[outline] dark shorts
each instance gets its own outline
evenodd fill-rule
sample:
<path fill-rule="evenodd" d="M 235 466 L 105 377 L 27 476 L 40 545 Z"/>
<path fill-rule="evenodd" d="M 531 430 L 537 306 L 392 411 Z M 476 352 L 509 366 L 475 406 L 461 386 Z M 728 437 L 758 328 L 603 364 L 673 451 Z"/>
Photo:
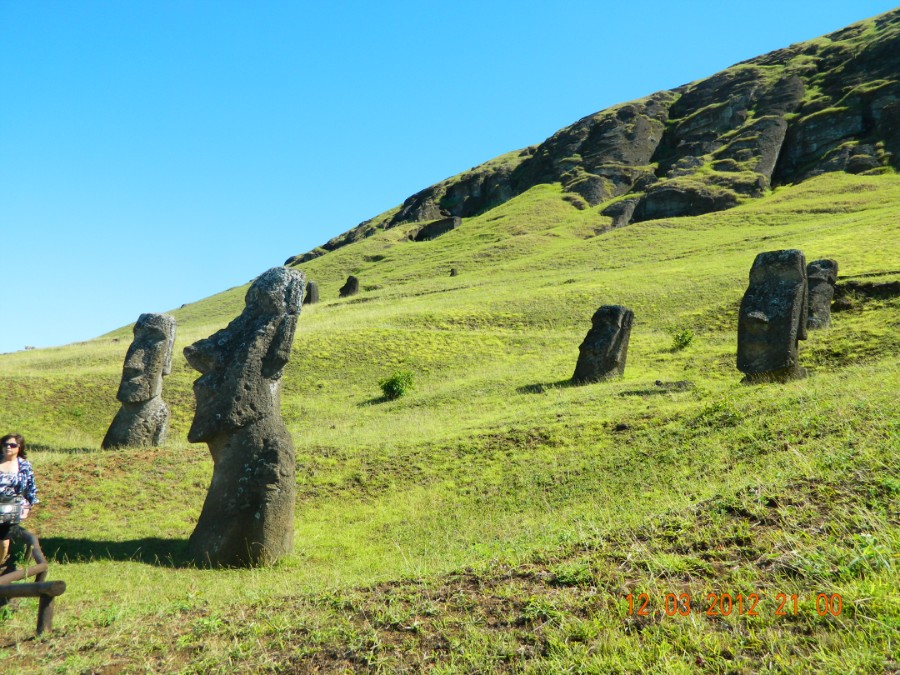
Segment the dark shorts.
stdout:
<path fill-rule="evenodd" d="M 10 540 L 10 532 L 13 525 L 10 523 L 4 523 L 0 525 L 0 541 Z"/>

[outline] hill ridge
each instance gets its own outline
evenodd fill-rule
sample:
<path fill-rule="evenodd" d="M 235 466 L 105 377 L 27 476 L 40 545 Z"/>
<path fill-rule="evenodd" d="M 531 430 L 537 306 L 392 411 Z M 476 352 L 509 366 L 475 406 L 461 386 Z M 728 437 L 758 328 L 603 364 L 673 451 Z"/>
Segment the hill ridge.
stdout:
<path fill-rule="evenodd" d="M 285 265 L 298 265 L 388 228 L 452 216 L 464 218 L 482 214 L 539 184 L 560 183 L 574 209 L 597 209 L 614 228 L 643 220 L 701 214 L 726 209 L 763 195 L 774 186 L 800 182 L 832 170 L 874 175 L 900 167 L 900 13 L 899 8 L 817 38 L 751 58 L 704 79 L 613 106 L 584 117 L 535 146 L 509 152 L 417 192 L 395 208 L 366 221 L 305 254 L 289 257 Z"/>

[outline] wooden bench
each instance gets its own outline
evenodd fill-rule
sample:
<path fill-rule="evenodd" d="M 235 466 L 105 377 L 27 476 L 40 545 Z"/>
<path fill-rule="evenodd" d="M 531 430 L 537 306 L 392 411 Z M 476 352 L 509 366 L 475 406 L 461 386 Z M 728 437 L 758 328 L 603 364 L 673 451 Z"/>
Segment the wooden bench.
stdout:
<path fill-rule="evenodd" d="M 65 581 L 46 581 L 48 565 L 42 551 L 37 537 L 25 529 L 20 527 L 16 536 L 26 541 L 26 561 L 29 557 L 34 561 L 34 565 L 26 565 L 21 569 L 15 569 L 0 576 L 0 598 L 39 597 L 37 624 L 37 634 L 51 630 L 54 609 L 53 600 L 66 591 Z M 35 577 L 35 583 L 13 583 L 29 577 Z"/>

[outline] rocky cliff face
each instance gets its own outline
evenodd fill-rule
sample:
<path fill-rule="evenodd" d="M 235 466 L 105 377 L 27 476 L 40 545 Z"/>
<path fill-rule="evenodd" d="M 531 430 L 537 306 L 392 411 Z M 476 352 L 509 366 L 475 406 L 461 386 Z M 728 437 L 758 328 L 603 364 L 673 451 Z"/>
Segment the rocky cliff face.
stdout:
<path fill-rule="evenodd" d="M 823 37 L 779 50 L 737 65 L 709 78 L 596 113 L 561 130 L 539 145 L 509 154 L 430 187 L 408 198 L 396 213 L 364 223 L 314 251 L 287 262 L 304 261 L 378 230 L 405 223 L 481 214 L 540 183 L 560 183 L 579 207 L 596 207 L 617 226 L 648 219 L 694 215 L 729 208 L 746 199 L 760 196 L 775 185 L 799 182 L 825 172 L 876 173 L 900 167 L 900 10 L 896 10 Z"/>

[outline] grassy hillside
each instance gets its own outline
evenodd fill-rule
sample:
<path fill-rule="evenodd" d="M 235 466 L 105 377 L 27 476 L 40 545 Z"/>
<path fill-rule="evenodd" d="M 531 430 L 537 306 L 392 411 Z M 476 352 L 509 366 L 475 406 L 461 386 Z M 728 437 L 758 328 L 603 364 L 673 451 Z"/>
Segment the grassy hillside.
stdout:
<path fill-rule="evenodd" d="M 416 223 L 383 231 L 300 266 L 318 284 L 323 302 L 303 309 L 284 383 L 283 414 L 298 452 L 297 554 L 270 570 L 226 571 L 197 570 L 185 562 L 186 541 L 200 510 L 212 468 L 207 449 L 184 441 L 192 415 L 191 371 L 179 355 L 163 394 L 174 414 L 169 442 L 157 450 L 100 451 L 98 446 L 119 404 L 114 398 L 130 327 L 82 344 L 0 356 L 0 403 L 5 425 L 29 439 L 43 502 L 30 524 L 55 560 L 50 576 L 68 581 L 53 634 L 33 642 L 34 605 L 25 600 L 1 615 L 0 659 L 15 672 L 404 669 L 629 672 L 890 671 L 900 669 L 900 505 L 899 301 L 859 299 L 800 347 L 810 378 L 785 385 L 743 386 L 735 364 L 737 310 L 754 256 L 760 251 L 800 247 L 808 259 L 836 258 L 842 275 L 899 279 L 900 177 L 829 174 L 726 211 L 698 217 L 648 221 L 612 231 L 597 209 L 575 209 L 557 185 L 540 185 L 434 241 L 411 242 Z M 577 388 L 567 385 L 593 311 L 601 304 L 626 304 L 636 315 L 624 379 Z M 176 351 L 223 326 L 241 310 L 245 287 L 172 311 L 179 321 Z M 760 597 L 755 615 L 706 616 L 709 593 Z M 381 401 L 378 381 L 399 369 L 414 372 L 416 389 L 398 401 Z M 842 596 L 841 615 L 820 617 L 815 607 L 817 593 Z M 691 594 L 691 614 L 666 616 L 665 594 Z M 352 299 L 337 299 L 337 289 L 352 272 L 364 291 Z M 653 614 L 629 613 L 628 595 L 647 594 Z M 675 350 L 672 335 L 688 328 L 695 336 L 689 347 Z M 778 593 L 788 596 L 784 617 L 776 614 Z M 657 382 L 691 381 L 687 388 L 658 387 Z"/>

